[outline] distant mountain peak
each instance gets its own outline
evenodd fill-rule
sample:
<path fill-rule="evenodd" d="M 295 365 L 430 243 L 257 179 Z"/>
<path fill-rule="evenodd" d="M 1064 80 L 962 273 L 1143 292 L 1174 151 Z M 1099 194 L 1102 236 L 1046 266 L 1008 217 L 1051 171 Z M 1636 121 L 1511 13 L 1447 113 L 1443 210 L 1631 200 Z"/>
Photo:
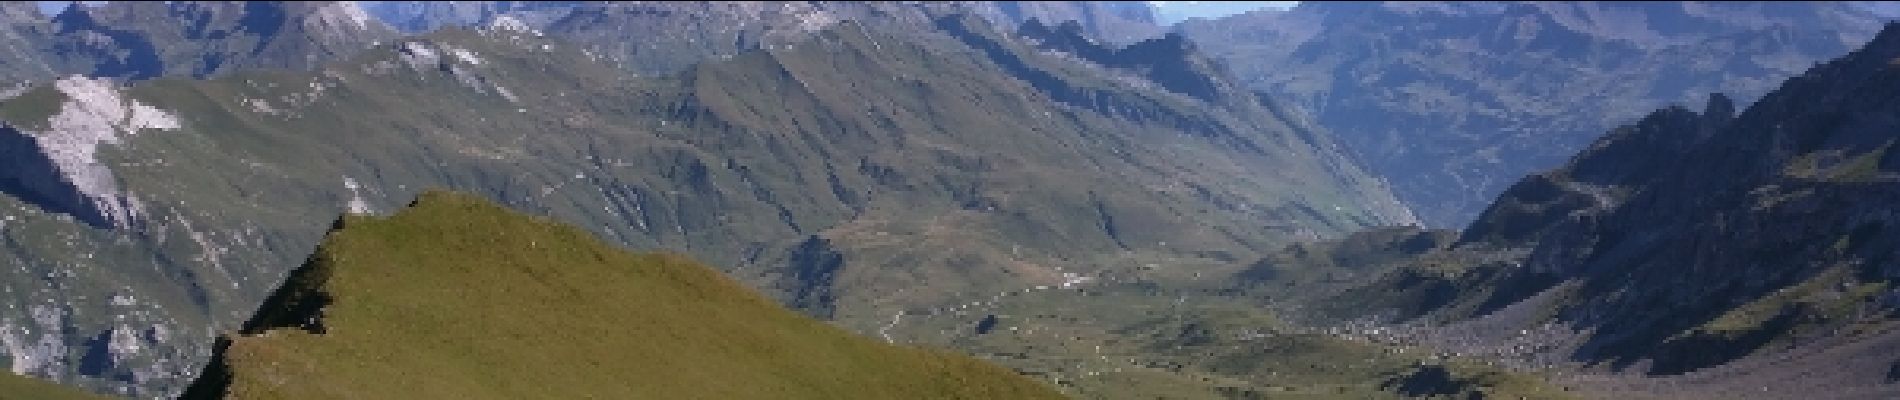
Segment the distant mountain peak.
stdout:
<path fill-rule="evenodd" d="M 1725 94 L 1718 92 L 1710 94 L 1702 113 L 1704 116 L 1717 117 L 1726 119 L 1734 117 L 1737 111 L 1735 102 Z"/>

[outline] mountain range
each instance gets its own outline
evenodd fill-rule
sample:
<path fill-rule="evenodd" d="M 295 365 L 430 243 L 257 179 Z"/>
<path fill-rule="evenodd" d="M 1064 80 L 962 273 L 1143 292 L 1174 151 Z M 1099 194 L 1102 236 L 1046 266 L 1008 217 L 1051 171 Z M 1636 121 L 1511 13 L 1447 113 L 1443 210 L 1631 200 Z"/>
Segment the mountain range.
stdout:
<path fill-rule="evenodd" d="M 0 78 L 14 83 L 77 74 L 100 78 L 145 79 L 165 76 L 204 77 L 240 69 L 269 68 L 308 70 L 350 55 L 379 41 L 396 38 L 396 32 L 373 19 L 349 2 L 155 2 L 113 2 L 103 5 L 70 7 L 48 19 L 40 18 L 31 2 L 7 2 L 0 14 L 9 58 L 0 68 Z"/>
<path fill-rule="evenodd" d="M 874 25 L 840 21 L 791 44 L 702 63 L 668 77 L 638 78 L 604 54 L 516 25 L 445 31 L 382 43 L 315 70 L 240 70 L 199 78 L 160 77 L 124 87 L 99 77 L 64 77 L 0 103 L 9 163 L 4 188 L 7 288 L 20 306 L 0 314 L 14 371 L 145 398 L 175 393 L 210 354 L 210 337 L 239 323 L 317 245 L 326 222 L 339 212 L 391 210 L 430 186 L 467 191 L 527 212 L 576 224 L 614 243 L 637 249 L 673 249 L 706 261 L 791 306 L 865 334 L 902 310 L 946 306 L 972 295 L 1054 284 L 1107 268 L 1129 268 L 1162 259 L 1239 260 L 1295 240 L 1334 235 L 1372 225 L 1412 223 L 1409 212 L 1322 133 L 1283 107 L 1245 91 L 1177 35 L 1118 49 L 1085 41 L 1044 49 L 1064 37 L 1030 38 L 965 14 L 934 17 L 931 32 L 891 32 Z"/>
<path fill-rule="evenodd" d="M 1893 398 L 1898 374 L 1891 199 L 1900 164 L 1892 154 L 1894 59 L 1900 59 L 1900 27 L 1881 28 L 1880 6 L 1860 3 L 1316 3 L 1160 27 L 1148 3 L 1024 2 L 108 2 L 41 17 L 28 2 L 0 3 L 0 207 L 0 359 L 12 372 L 102 394 L 148 398 L 354 397 L 837 397 L 1330 398 Z M 17 379 L 0 381 L 0 395 L 64 396 L 60 388 Z M 694 365 L 682 353 L 717 356 Z"/>
<path fill-rule="evenodd" d="M 1892 203 L 1899 164 L 1889 151 L 1894 139 L 1893 81 L 1900 78 L 1900 25 L 1890 25 L 1864 47 L 1792 78 L 1745 109 L 1724 95 L 1713 95 L 1700 110 L 1671 106 L 1611 131 L 1561 167 L 1525 177 L 1509 188 L 1468 227 L 1458 233 L 1410 233 L 1391 240 L 1374 231 L 1294 252 L 1327 257 L 1275 255 L 1241 275 L 1266 288 L 1319 280 L 1318 270 L 1351 275 L 1358 282 L 1332 286 L 1336 291 L 1304 300 L 1309 312 L 1334 318 L 1413 322 L 1385 331 L 1386 340 L 1430 343 L 1540 367 L 1564 366 L 1585 372 L 1571 381 L 1609 398 L 1797 398 L 1823 392 L 1830 398 L 1889 398 L 1900 393 L 1892 384 L 1897 302 Z"/>
<path fill-rule="evenodd" d="M 1308 2 L 1287 11 L 1264 10 L 1221 19 L 1191 21 L 1175 27 L 1232 68 L 1249 87 L 1269 93 L 1312 115 L 1376 174 L 1390 181 L 1398 195 L 1430 226 L 1456 228 L 1470 222 L 1486 204 L 1519 176 L 1554 167 L 1609 129 L 1670 104 L 1698 104 L 1708 93 L 1723 92 L 1747 105 L 1782 81 L 1820 62 L 1844 54 L 1868 40 L 1879 27 L 1879 17 L 1849 3 L 1701 2 L 1494 2 L 1474 3 L 1400 2 Z"/>

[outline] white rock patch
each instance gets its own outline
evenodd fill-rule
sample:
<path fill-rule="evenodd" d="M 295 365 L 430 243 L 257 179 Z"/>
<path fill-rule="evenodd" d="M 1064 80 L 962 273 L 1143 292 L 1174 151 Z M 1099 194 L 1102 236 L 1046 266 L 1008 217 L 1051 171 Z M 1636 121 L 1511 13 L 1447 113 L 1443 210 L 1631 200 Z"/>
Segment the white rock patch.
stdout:
<path fill-rule="evenodd" d="M 10 321 L 0 324 L 0 347 L 4 347 L 11 362 L 11 372 L 17 375 L 54 373 L 62 369 L 66 348 L 64 343 L 57 334 L 64 321 L 63 314 L 58 308 L 44 305 L 31 306 L 29 312 L 38 328 L 14 325 Z M 33 335 L 36 330 L 40 335 Z"/>
<path fill-rule="evenodd" d="M 403 43 L 400 48 L 402 56 L 402 60 L 411 67 L 419 71 L 423 71 L 430 68 L 434 68 L 439 64 L 441 57 L 434 48 L 430 47 L 427 43 L 410 41 Z"/>
<path fill-rule="evenodd" d="M 29 133 L 67 180 L 117 226 L 124 226 L 140 216 L 142 208 L 137 200 L 128 194 L 121 193 L 111 169 L 97 159 L 100 146 L 118 144 L 125 138 L 147 129 L 176 130 L 181 126 L 176 117 L 169 113 L 125 97 L 109 80 L 72 76 L 55 81 L 55 87 L 68 98 L 59 111 L 48 122 L 48 131 Z"/>
<path fill-rule="evenodd" d="M 350 177 L 344 177 L 344 187 L 351 192 L 352 199 L 348 201 L 347 206 L 348 212 L 354 214 L 369 214 L 373 212 L 368 203 L 362 196 L 359 190 L 361 186 Z"/>
<path fill-rule="evenodd" d="M 463 49 L 444 45 L 443 48 L 456 58 L 462 62 L 474 65 L 480 65 L 484 63 L 484 60 L 471 51 Z"/>
<path fill-rule="evenodd" d="M 503 87 L 498 84 L 494 86 L 494 88 L 498 94 L 507 100 L 512 103 L 519 103 L 519 98 L 510 91 Z"/>
<path fill-rule="evenodd" d="M 122 365 L 137 355 L 143 347 L 137 330 L 125 325 L 119 325 L 111 329 L 108 340 L 107 348 L 114 365 Z"/>
<path fill-rule="evenodd" d="M 352 23 L 350 25 L 360 29 L 369 27 L 368 22 L 371 18 L 361 6 L 360 2 L 352 1 L 341 1 L 332 6 L 339 7 L 339 12 Z"/>
<path fill-rule="evenodd" d="M 498 31 L 528 33 L 538 36 L 541 34 L 535 31 L 526 23 L 510 16 L 504 15 L 496 17 L 488 24 L 487 28 L 494 31 Z"/>

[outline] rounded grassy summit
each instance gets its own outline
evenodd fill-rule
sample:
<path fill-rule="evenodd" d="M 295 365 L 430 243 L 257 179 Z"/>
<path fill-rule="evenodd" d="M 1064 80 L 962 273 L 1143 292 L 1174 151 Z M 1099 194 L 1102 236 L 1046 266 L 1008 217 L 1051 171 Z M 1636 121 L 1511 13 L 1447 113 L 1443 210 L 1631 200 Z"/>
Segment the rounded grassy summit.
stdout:
<path fill-rule="evenodd" d="M 673 254 L 634 254 L 605 244 L 582 230 L 519 214 L 470 195 L 431 191 L 392 217 L 345 216 L 306 265 L 295 272 L 238 335 L 233 335 L 184 398 L 292 399 L 303 398 L 436 398 L 795 399 L 799 398 L 974 399 L 1061 398 L 1053 389 L 997 366 L 951 353 L 894 346 L 859 337 L 785 309 L 707 267 Z"/>

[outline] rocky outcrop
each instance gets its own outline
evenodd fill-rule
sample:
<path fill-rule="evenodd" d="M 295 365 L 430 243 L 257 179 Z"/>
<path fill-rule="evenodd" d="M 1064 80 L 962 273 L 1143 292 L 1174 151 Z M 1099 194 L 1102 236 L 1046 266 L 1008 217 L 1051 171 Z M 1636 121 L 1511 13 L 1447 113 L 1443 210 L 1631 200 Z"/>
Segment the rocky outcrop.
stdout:
<path fill-rule="evenodd" d="M 1137 75 L 1168 90 L 1207 101 L 1225 101 L 1221 96 L 1235 92 L 1234 88 L 1219 87 L 1220 83 L 1232 80 L 1213 62 L 1205 58 L 1180 34 L 1172 33 L 1118 48 L 1099 43 L 1085 35 L 1083 25 L 1073 21 L 1062 22 L 1053 28 L 1045 25 L 1039 20 L 1032 19 L 1017 30 L 1019 36 L 1030 40 L 1042 49 L 1068 53 L 1084 60 Z"/>
<path fill-rule="evenodd" d="M 833 288 L 844 267 L 845 260 L 843 254 L 831 246 L 828 240 L 813 235 L 789 251 L 787 263 L 788 272 L 783 282 L 779 283 L 789 295 L 788 307 L 800 310 L 817 318 L 828 319 L 833 318 L 837 301 Z"/>

